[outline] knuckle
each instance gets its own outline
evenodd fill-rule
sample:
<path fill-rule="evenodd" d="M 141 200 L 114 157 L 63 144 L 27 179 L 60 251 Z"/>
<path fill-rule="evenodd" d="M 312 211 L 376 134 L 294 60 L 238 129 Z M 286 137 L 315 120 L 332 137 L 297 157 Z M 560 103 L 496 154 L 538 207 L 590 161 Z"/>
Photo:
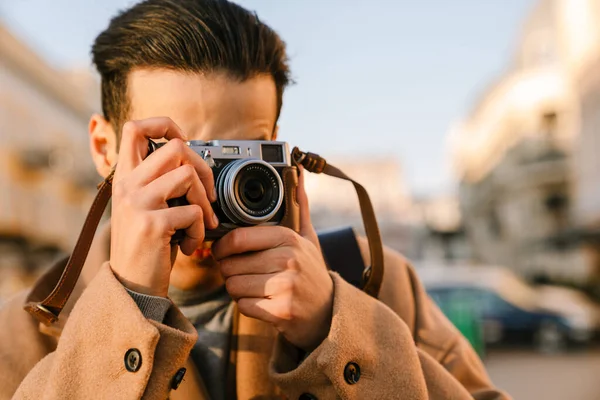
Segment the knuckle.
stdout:
<path fill-rule="evenodd" d="M 112 194 L 113 199 L 118 200 L 120 200 L 126 197 L 127 189 L 127 187 L 125 183 L 121 180 L 117 181 L 119 182 L 113 183 Z"/>
<path fill-rule="evenodd" d="M 299 245 L 301 240 L 301 238 L 297 233 L 290 229 L 284 227 L 280 227 L 282 230 L 281 234 L 286 238 L 286 242 L 291 246 L 295 247 Z"/>
<path fill-rule="evenodd" d="M 286 269 L 290 270 L 295 271 L 299 270 L 299 264 L 297 260 L 293 257 L 291 257 L 287 259 L 286 264 Z"/>
<path fill-rule="evenodd" d="M 117 193 L 113 192 L 113 208 L 121 210 L 130 213 L 142 208 L 143 201 L 137 193 L 126 187 L 126 185 L 122 185 L 124 186 L 120 188 L 115 192 Z"/>
<path fill-rule="evenodd" d="M 125 136 L 134 136 L 138 134 L 139 134 L 139 124 L 135 121 L 132 120 L 125 122 L 122 128 L 122 135 Z"/>
<path fill-rule="evenodd" d="M 231 275 L 231 268 L 229 260 L 225 259 L 219 261 L 219 268 L 222 276 L 226 279 L 230 277 Z"/>
<path fill-rule="evenodd" d="M 189 164 L 185 164 L 180 167 L 181 168 L 186 179 L 187 180 L 193 180 L 193 179 L 196 175 L 195 169 L 193 165 Z"/>
<path fill-rule="evenodd" d="M 227 292 L 228 292 L 230 296 L 235 297 L 233 298 L 238 297 L 240 289 L 240 285 L 238 280 L 235 276 L 227 279 L 225 283 Z"/>
<path fill-rule="evenodd" d="M 193 206 L 192 212 L 193 210 L 194 215 L 196 218 L 201 220 L 203 217 L 204 212 L 203 212 L 202 208 L 198 205 L 193 205 L 192 208 Z"/>
<path fill-rule="evenodd" d="M 245 315 L 251 314 L 252 310 L 252 303 L 250 299 L 242 298 L 243 299 L 239 299 L 237 303 L 239 312 Z"/>
<path fill-rule="evenodd" d="M 231 234 L 230 241 L 231 239 L 231 244 L 233 248 L 240 248 L 243 244 L 245 241 L 245 230 L 241 228 L 239 228 L 232 231 Z"/>
<path fill-rule="evenodd" d="M 183 154 L 184 151 L 186 146 L 182 140 L 178 138 L 174 138 L 170 140 L 169 139 L 168 145 L 169 143 L 169 148 L 176 154 Z"/>
<path fill-rule="evenodd" d="M 136 220 L 138 220 L 136 224 L 139 228 L 139 231 L 145 236 L 149 236 L 155 233 L 159 228 L 160 222 L 150 216 L 146 214 L 147 215 L 142 215 Z"/>
<path fill-rule="evenodd" d="M 118 198 L 118 206 L 121 210 L 125 210 L 129 212 L 136 209 L 135 204 L 132 200 L 132 197 L 127 194 L 125 194 Z"/>
<path fill-rule="evenodd" d="M 164 125 L 170 125 L 174 124 L 174 122 L 170 117 L 166 116 L 161 116 L 163 117 L 157 117 L 157 121 Z"/>
<path fill-rule="evenodd" d="M 296 253 L 293 249 L 289 249 L 286 253 L 284 257 L 285 267 L 288 270 L 294 271 L 298 271 L 299 269 L 299 265 L 298 258 Z"/>

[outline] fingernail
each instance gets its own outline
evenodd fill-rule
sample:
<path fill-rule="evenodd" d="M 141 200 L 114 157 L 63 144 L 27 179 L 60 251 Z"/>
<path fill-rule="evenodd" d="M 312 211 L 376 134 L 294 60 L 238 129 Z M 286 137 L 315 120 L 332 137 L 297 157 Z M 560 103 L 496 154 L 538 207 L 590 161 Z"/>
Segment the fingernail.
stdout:
<path fill-rule="evenodd" d="M 212 194 L 213 202 L 217 200 L 217 193 L 216 188 L 213 188 Z"/>
<path fill-rule="evenodd" d="M 220 225 L 219 224 L 219 221 L 217 216 L 215 215 L 217 214 L 213 214 L 213 221 L 216 226 Z"/>

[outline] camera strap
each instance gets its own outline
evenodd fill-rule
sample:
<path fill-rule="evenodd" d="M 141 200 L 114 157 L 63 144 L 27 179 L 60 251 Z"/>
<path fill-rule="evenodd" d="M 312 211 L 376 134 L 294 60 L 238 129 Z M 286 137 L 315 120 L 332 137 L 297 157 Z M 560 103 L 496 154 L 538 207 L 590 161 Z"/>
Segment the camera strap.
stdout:
<path fill-rule="evenodd" d="M 48 325 L 56 322 L 60 313 L 68 300 L 76 284 L 86 259 L 96 231 L 105 209 L 112 195 L 112 184 L 114 173 L 114 168 L 105 180 L 98 185 L 98 192 L 92 204 L 72 253 L 60 276 L 57 275 L 51 278 L 56 282 L 53 289 L 50 294 L 42 293 L 38 293 L 34 290 L 29 296 L 24 309 L 34 316 L 41 322 Z"/>
<path fill-rule="evenodd" d="M 92 204 L 72 253 L 64 268 L 56 273 L 52 278 L 55 283 L 51 292 L 47 295 L 45 288 L 32 291 L 24 308 L 41 322 L 47 325 L 55 323 L 76 285 L 89 251 L 96 231 L 105 209 L 112 195 L 113 170 L 109 175 L 98 187 L 98 192 Z M 362 290 L 374 297 L 378 296 L 383 276 L 383 251 L 381 239 L 374 211 L 368 195 L 364 187 L 347 176 L 343 172 L 331 165 L 328 165 L 324 159 L 312 153 L 304 153 L 294 147 L 292 154 L 293 160 L 310 172 L 321 173 L 349 181 L 353 183 L 358 195 L 363 221 L 367 235 L 370 250 L 371 266 L 366 268 L 363 274 L 363 285 Z"/>
<path fill-rule="evenodd" d="M 363 284 L 361 289 L 374 298 L 378 297 L 383 278 L 384 266 L 383 246 L 379 229 L 374 210 L 368 193 L 363 186 L 349 177 L 343 172 L 334 166 L 327 163 L 325 159 L 316 154 L 308 152 L 303 152 L 295 146 L 292 151 L 292 157 L 295 163 L 302 165 L 307 171 L 318 174 L 322 173 L 330 176 L 349 181 L 353 184 L 357 194 L 361 211 L 361 214 L 369 246 L 371 265 L 366 268 L 363 273 Z"/>

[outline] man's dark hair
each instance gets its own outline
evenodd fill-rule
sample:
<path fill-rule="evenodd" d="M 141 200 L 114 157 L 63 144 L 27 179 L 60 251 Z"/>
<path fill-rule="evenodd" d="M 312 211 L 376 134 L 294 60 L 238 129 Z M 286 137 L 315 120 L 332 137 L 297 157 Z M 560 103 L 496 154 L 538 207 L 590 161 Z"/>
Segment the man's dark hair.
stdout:
<path fill-rule="evenodd" d="M 108 27 L 96 39 L 92 48 L 92 59 L 101 77 L 102 110 L 105 118 L 112 124 L 118 136 L 129 111 L 129 103 L 127 93 L 127 79 L 129 72 L 135 68 L 164 68 L 183 71 L 215 73 L 225 73 L 233 79 L 244 81 L 257 75 L 268 74 L 274 79 L 277 92 L 277 118 L 281 110 L 283 90 L 290 81 L 288 61 L 284 42 L 272 29 L 260 21 L 257 15 L 227 0 L 145 0 L 118 14 L 112 19 Z"/>

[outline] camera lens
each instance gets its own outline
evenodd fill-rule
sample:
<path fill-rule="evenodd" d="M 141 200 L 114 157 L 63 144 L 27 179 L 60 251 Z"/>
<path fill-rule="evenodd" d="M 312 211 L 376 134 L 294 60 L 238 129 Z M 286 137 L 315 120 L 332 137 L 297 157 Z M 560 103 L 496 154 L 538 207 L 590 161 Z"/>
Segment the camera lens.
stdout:
<path fill-rule="evenodd" d="M 265 191 L 263 184 L 259 180 L 253 179 L 247 182 L 243 187 L 243 192 L 244 198 L 248 200 L 253 203 L 259 202 L 264 197 Z"/>
<path fill-rule="evenodd" d="M 265 189 L 263 184 L 259 180 L 255 179 L 252 179 L 241 185 L 243 187 L 242 192 L 242 198 L 247 204 L 251 205 L 255 205 L 256 203 L 260 203 L 261 199 L 264 199 Z"/>
<path fill-rule="evenodd" d="M 268 175 L 262 171 L 254 169 L 250 171 L 244 171 L 239 175 L 237 185 L 236 191 L 239 195 L 239 199 L 242 205 L 253 213 L 261 213 L 262 211 L 270 208 L 270 203 L 277 200 L 274 196 L 274 192 L 277 188 L 273 188 L 273 183 L 269 175 Z"/>
<path fill-rule="evenodd" d="M 232 161 L 223 170 L 217 179 L 217 189 L 219 193 L 219 202 L 222 210 L 235 224 L 253 225 L 270 220 L 280 208 L 283 200 L 283 185 L 277 171 L 269 164 L 261 160 L 250 159 Z"/>

